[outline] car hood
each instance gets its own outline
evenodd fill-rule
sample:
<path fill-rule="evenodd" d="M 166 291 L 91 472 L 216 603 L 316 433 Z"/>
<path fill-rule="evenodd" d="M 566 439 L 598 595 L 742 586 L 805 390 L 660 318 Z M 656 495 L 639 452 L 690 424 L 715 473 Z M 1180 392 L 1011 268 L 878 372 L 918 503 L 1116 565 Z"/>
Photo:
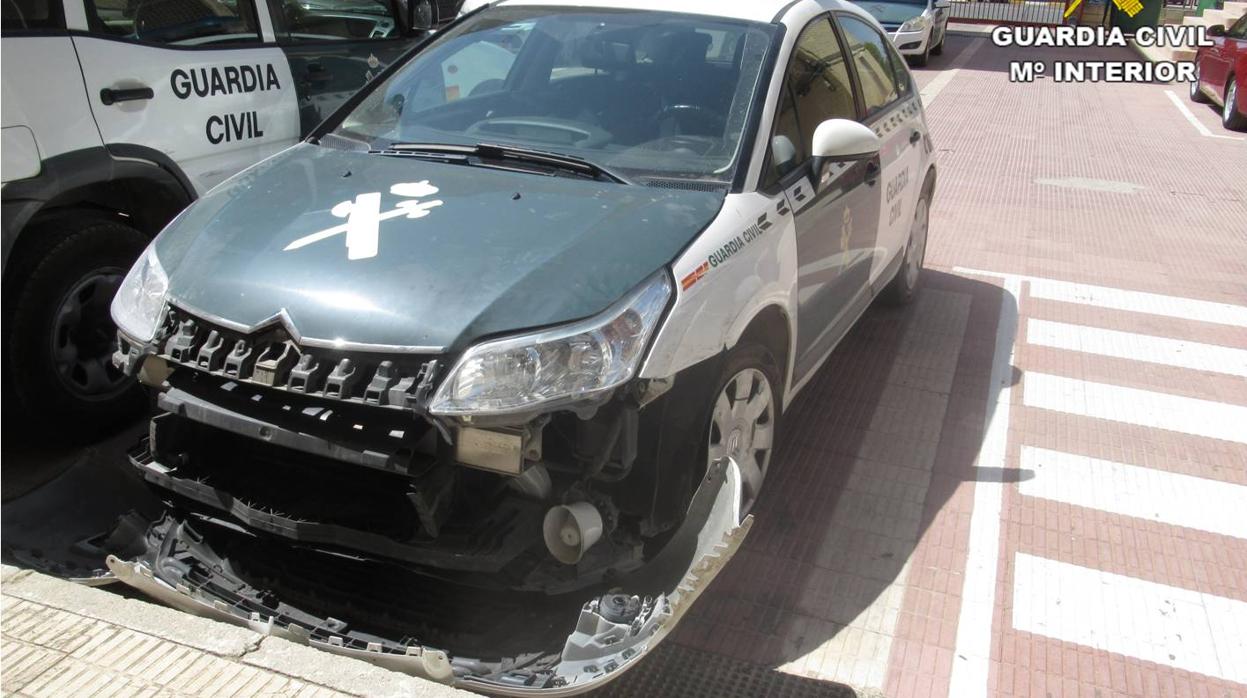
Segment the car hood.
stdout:
<path fill-rule="evenodd" d="M 724 201 L 721 193 L 669 190 L 343 151 L 303 143 L 239 174 L 193 205 L 158 237 L 155 250 L 169 277 L 169 300 L 193 313 L 244 329 L 282 320 L 296 337 L 388 347 L 424 347 L 456 351 L 483 336 L 573 321 L 597 314 L 674 258 L 714 217 Z"/>
<path fill-rule="evenodd" d="M 866 2 L 859 5 L 883 24 L 900 24 L 908 20 L 921 15 L 927 9 L 925 5 L 883 2 Z"/>

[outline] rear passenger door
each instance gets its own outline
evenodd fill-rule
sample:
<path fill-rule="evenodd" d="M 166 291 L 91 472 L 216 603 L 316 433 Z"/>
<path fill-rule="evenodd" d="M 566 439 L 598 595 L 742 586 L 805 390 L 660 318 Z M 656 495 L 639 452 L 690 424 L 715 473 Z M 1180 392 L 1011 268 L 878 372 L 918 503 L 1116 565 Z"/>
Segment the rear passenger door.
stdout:
<path fill-rule="evenodd" d="M 106 145 L 115 156 L 143 158 L 159 162 L 172 160 L 200 194 L 247 166 L 294 143 L 299 135 L 294 88 L 286 59 L 278 48 L 263 43 L 268 17 L 258 13 L 253 0 L 84 0 L 85 23 L 73 37 L 95 122 Z"/>
<path fill-rule="evenodd" d="M 881 139 L 880 163 L 882 170 L 879 185 L 881 204 L 877 252 L 872 261 L 870 283 L 877 285 L 889 281 L 907 243 L 924 174 L 923 167 L 926 157 L 920 98 L 904 62 L 888 39 L 869 23 L 855 16 L 842 13 L 836 16 L 848 51 L 851 55 L 864 113 L 863 123 L 872 128 Z"/>
<path fill-rule="evenodd" d="M 794 216 L 797 249 L 799 301 L 795 380 L 799 380 L 822 361 L 869 302 L 869 276 L 874 254 L 879 215 L 879 165 L 877 159 L 825 164 L 816 173 L 809 155 L 815 129 L 825 120 L 836 118 L 855 120 L 860 116 L 845 52 L 827 15 L 811 21 L 800 34 L 790 58 L 772 132 L 771 153 L 760 187 L 764 193 L 784 197 Z"/>

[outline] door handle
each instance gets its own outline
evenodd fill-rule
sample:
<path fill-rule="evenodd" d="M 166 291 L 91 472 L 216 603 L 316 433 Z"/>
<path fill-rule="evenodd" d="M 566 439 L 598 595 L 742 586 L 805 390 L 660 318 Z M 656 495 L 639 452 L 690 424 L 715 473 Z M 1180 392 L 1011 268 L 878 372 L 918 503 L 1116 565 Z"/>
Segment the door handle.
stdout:
<path fill-rule="evenodd" d="M 107 106 L 120 102 L 131 101 L 146 100 L 154 98 L 154 92 L 152 88 L 148 87 L 139 87 L 135 88 L 125 88 L 121 89 L 111 88 L 104 88 L 100 90 L 100 98 L 102 103 Z"/>
<path fill-rule="evenodd" d="M 866 164 L 864 176 L 865 183 L 869 186 L 873 186 L 877 183 L 881 169 L 878 161 L 872 160 Z"/>
<path fill-rule="evenodd" d="M 922 137 L 921 133 L 917 131 L 913 131 L 909 139 L 910 144 L 915 145 L 920 141 Z"/>

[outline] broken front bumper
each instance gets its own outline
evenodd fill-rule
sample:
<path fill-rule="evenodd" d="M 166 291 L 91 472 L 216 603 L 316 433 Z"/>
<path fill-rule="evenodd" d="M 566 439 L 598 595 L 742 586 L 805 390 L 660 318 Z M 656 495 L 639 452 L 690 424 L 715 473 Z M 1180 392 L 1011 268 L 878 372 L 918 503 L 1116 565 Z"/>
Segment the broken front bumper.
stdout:
<path fill-rule="evenodd" d="M 635 665 L 665 638 L 740 546 L 753 518 L 740 516 L 741 478 L 735 462 L 725 459 L 711 465 L 696 492 L 684 521 L 660 553 L 641 569 L 613 581 L 610 589 L 589 590 L 561 600 L 565 617 L 551 626 L 571 628 L 569 633 L 553 642 L 549 633 L 529 646 L 509 647 L 506 654 L 477 657 L 431 646 L 415 639 L 416 630 L 385 635 L 315 611 L 306 600 L 324 592 L 318 589 L 296 606 L 270 590 L 259 588 L 233 574 L 228 558 L 221 556 L 183 522 L 165 520 L 148 531 L 147 553 L 129 561 L 109 556 L 108 567 L 117 579 L 169 605 L 191 613 L 247 627 L 255 631 L 371 662 L 383 667 L 472 690 L 503 695 L 575 695 L 601 686 Z M 352 596 L 353 588 L 339 588 L 335 593 Z M 340 565 L 355 564 L 350 558 L 338 557 Z M 393 598 L 392 604 L 402 605 L 405 599 Z"/>

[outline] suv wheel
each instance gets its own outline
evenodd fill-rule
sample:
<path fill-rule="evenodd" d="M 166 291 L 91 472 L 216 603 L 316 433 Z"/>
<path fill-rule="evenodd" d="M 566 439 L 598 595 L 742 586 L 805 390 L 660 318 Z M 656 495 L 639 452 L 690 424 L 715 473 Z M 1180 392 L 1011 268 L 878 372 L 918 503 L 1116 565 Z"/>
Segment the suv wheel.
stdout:
<path fill-rule="evenodd" d="M 145 402 L 140 388 L 112 365 L 111 356 L 115 349 L 116 331 L 110 316 L 110 304 L 126 272 L 149 241 L 142 233 L 126 225 L 101 219 L 57 218 L 26 234 L 56 236 L 43 253 L 32 259 L 33 270 L 14 294 L 6 294 L 5 316 L 12 319 L 5 331 L 5 350 L 14 395 L 23 414 L 43 421 L 60 420 L 63 424 L 47 424 L 61 433 L 69 431 L 85 436 L 98 429 L 107 429 L 135 415 Z"/>
<path fill-rule="evenodd" d="M 909 303 L 915 296 L 924 262 L 929 230 L 929 209 L 932 190 L 932 181 L 929 177 L 924 185 L 915 209 L 914 218 L 901 265 L 893 279 L 883 293 L 889 302 L 895 305 L 903 305 Z"/>
<path fill-rule="evenodd" d="M 750 343 L 740 345 L 729 354 L 722 376 L 714 395 L 707 438 L 707 464 L 723 457 L 731 457 L 738 465 L 742 478 L 741 516 L 748 513 L 756 502 L 770 466 L 777 430 L 780 405 L 779 375 L 770 352 L 760 345 Z"/>
<path fill-rule="evenodd" d="M 1238 93 L 1237 78 L 1231 74 L 1224 93 L 1225 97 L 1222 119 L 1225 128 L 1233 130 L 1247 130 L 1247 116 L 1240 112 L 1237 107 Z"/>

